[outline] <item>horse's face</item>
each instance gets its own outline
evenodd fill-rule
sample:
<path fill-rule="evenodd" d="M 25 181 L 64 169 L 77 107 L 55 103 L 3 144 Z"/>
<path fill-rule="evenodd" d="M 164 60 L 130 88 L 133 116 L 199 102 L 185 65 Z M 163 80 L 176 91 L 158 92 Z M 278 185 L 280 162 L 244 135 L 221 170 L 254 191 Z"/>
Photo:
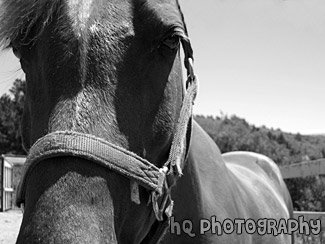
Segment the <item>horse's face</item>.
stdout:
<path fill-rule="evenodd" d="M 4 8 L 8 12 L 7 19 L 0 34 L 10 39 L 14 52 L 20 59 L 22 68 L 26 74 L 27 89 L 22 129 L 24 145 L 27 150 L 39 138 L 50 132 L 57 131 L 75 131 L 94 135 L 137 154 L 160 166 L 166 160 L 182 102 L 183 90 L 179 45 L 180 36 L 185 34 L 181 13 L 175 0 L 154 1 L 150 0 L 125 0 L 53 1 L 11 0 L 4 3 Z M 140 186 L 140 205 L 130 202 L 130 184 L 128 179 L 86 160 L 65 157 L 45 160 L 33 169 L 27 182 L 25 212 L 17 243 L 139 243 L 147 235 L 155 220 L 152 210 L 147 204 L 150 193 Z"/>
<path fill-rule="evenodd" d="M 184 28 L 175 0 L 169 0 L 162 4 L 157 4 L 153 1 L 85 1 L 63 1 L 62 6 L 53 6 L 53 13 L 46 26 L 42 27 L 40 21 L 35 24 L 23 41 L 12 40 L 12 45 L 21 57 L 22 67 L 26 74 L 27 86 L 27 99 L 23 127 L 24 147 L 29 148 L 38 138 L 49 132 L 59 130 L 73 130 L 97 135 L 115 144 L 126 148 L 155 162 L 165 153 L 164 149 L 170 140 L 182 97 L 181 66 L 179 59 L 175 59 L 178 50 L 180 38 L 175 29 Z M 39 28 L 44 28 L 34 44 L 32 39 L 40 32 Z M 30 44 L 21 46 L 21 42 Z"/>

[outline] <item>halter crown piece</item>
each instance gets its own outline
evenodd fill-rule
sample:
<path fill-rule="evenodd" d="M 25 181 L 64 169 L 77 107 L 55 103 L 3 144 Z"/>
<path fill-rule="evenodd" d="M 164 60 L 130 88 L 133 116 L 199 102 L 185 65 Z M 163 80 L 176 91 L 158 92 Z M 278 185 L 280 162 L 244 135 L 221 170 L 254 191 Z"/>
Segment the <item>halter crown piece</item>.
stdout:
<path fill-rule="evenodd" d="M 179 117 L 170 150 L 168 159 L 164 165 L 160 168 L 132 152 L 92 135 L 71 131 L 58 131 L 50 133 L 39 139 L 30 149 L 24 168 L 23 176 L 18 189 L 16 202 L 18 206 L 25 202 L 26 183 L 30 173 L 37 164 L 46 159 L 64 156 L 72 156 L 87 159 L 116 172 L 130 179 L 131 193 L 131 200 L 138 204 L 140 203 L 138 189 L 138 184 L 151 191 L 150 201 L 157 221 L 161 222 L 154 234 L 149 243 L 157 243 L 161 238 L 169 226 L 169 220 L 171 216 L 173 208 L 173 201 L 171 198 L 171 188 L 182 173 L 183 164 L 189 145 L 192 123 L 192 109 L 197 93 L 197 79 L 194 73 L 193 66 L 193 52 L 189 40 L 182 38 L 182 44 L 185 55 L 185 66 L 187 70 L 186 93 L 184 97 Z"/>

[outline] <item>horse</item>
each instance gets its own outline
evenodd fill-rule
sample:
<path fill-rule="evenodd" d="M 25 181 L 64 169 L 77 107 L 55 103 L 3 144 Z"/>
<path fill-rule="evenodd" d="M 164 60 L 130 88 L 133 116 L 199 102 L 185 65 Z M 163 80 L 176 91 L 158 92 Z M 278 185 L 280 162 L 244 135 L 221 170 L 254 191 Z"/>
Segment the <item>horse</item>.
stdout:
<path fill-rule="evenodd" d="M 192 106 L 196 97 L 198 79 L 193 70 L 193 52 L 183 14 L 178 0 L 3 0 L 1 5 L 0 38 L 3 47 L 12 49 L 26 75 L 27 87 L 21 128 L 24 148 L 29 152 L 17 196 L 17 204 L 25 208 L 16 244 L 26 244 L 65 243 L 69 244 L 184 243 L 246 243 L 289 243 L 293 241 L 290 234 L 269 232 L 263 233 L 256 231 L 258 221 L 269 220 L 280 221 L 292 217 L 292 205 L 290 196 L 276 164 L 266 156 L 249 152 L 237 152 L 222 154 L 218 147 L 192 117 Z M 187 78 L 183 80 L 183 64 L 180 53 L 183 48 Z"/>

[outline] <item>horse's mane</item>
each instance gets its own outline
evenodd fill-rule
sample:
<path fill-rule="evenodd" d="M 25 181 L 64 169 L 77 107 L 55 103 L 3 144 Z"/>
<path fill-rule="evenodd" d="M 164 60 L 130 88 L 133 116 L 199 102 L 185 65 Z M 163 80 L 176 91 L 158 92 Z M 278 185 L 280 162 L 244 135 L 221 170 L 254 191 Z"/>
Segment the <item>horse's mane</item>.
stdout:
<path fill-rule="evenodd" d="M 52 15 L 57 9 L 58 5 L 60 4 L 61 0 L 36 0 L 0 0 L 0 47 L 6 47 L 9 45 L 11 40 L 13 40 L 19 36 L 21 42 L 28 41 L 26 39 L 29 34 L 37 21 L 41 19 L 42 24 L 40 28 L 39 27 L 35 34 L 34 31 L 32 39 L 36 39 L 40 34 L 50 19 Z"/>

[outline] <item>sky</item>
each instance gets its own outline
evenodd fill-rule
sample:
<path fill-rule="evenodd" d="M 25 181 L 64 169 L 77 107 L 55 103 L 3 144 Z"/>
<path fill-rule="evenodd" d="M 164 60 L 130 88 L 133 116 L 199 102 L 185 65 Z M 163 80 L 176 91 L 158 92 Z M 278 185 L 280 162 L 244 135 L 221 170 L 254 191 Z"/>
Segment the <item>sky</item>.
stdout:
<path fill-rule="evenodd" d="M 251 124 L 277 129 L 292 133 L 311 134 L 325 134 L 325 115 L 324 111 L 325 99 L 325 1 L 319 0 L 180 0 L 194 51 L 195 65 L 195 71 L 199 79 L 199 91 L 194 110 L 195 114 L 219 116 L 223 114 L 236 115 L 245 119 Z M 23 78 L 18 61 L 10 52 L 1 52 L 0 57 L 0 95 L 9 89 L 15 77 Z"/>
<path fill-rule="evenodd" d="M 325 115 L 324 111 L 325 99 L 325 1 L 319 0 L 180 0 L 194 49 L 195 69 L 200 81 L 200 88 L 197 102 L 195 106 L 195 113 L 207 115 L 217 115 L 221 112 L 230 115 L 234 114 L 258 126 L 264 125 L 275 129 L 279 128 L 287 132 L 307 134 L 325 133 Z"/>

